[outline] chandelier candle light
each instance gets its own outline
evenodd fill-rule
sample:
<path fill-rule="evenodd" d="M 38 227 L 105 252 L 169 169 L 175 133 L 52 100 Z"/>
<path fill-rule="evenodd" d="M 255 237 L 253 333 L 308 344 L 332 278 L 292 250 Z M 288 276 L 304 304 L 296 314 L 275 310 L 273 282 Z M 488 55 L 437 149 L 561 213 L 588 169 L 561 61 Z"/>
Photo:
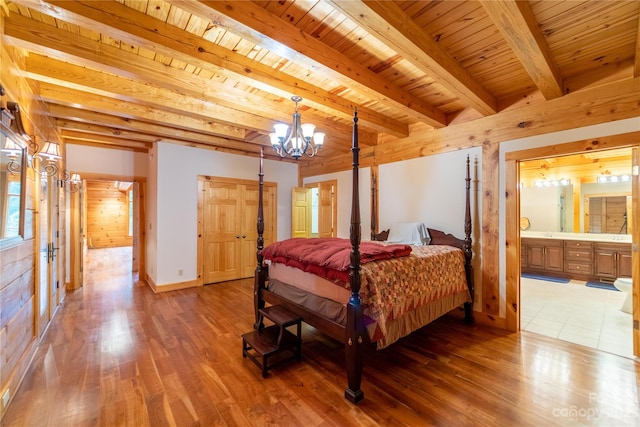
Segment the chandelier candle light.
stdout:
<path fill-rule="evenodd" d="M 311 124 L 301 124 L 301 117 L 298 111 L 298 103 L 303 99 L 299 96 L 292 96 L 291 100 L 295 102 L 295 111 L 293 115 L 293 122 L 290 130 L 288 125 L 279 123 L 274 125 L 274 133 L 269 134 L 271 143 L 274 150 L 282 157 L 290 156 L 297 160 L 304 154 L 313 157 L 322 146 L 324 142 L 325 134 L 321 132 L 315 132 L 315 125 Z"/>

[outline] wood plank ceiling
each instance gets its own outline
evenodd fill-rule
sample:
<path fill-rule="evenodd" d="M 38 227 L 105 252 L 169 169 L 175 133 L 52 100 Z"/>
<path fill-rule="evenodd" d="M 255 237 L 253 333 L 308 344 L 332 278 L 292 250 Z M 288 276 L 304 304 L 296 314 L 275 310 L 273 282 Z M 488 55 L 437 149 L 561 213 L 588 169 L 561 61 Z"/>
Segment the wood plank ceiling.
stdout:
<path fill-rule="evenodd" d="M 24 68 L 65 143 L 122 148 L 144 152 L 159 140 L 255 156 L 262 146 L 270 147 L 268 136 L 276 122 L 290 123 L 294 107 L 291 96 L 300 94 L 302 121 L 313 123 L 328 136 L 320 157 L 343 154 L 349 150 L 353 108 L 358 107 L 361 145 L 391 143 L 412 133 L 473 120 L 526 104 L 541 103 L 595 85 L 639 76 L 639 2 L 635 0 L 507 1 L 342 1 L 338 0 L 252 1 L 117 0 L 113 1 L 4 0 L 10 13 L 5 20 L 5 43 L 21 49 L 25 56 Z M 273 158 L 271 148 L 264 151 Z"/>

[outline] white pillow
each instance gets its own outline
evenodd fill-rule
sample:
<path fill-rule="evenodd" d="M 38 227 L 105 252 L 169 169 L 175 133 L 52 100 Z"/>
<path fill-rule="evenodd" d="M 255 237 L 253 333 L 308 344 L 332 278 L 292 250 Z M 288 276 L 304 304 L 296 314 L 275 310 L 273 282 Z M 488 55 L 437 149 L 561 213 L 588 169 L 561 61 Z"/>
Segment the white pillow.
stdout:
<path fill-rule="evenodd" d="M 424 223 L 418 222 L 399 222 L 393 224 L 391 228 L 386 242 L 391 243 L 398 243 L 412 245 L 427 245 L 429 242 L 429 235 Z"/>

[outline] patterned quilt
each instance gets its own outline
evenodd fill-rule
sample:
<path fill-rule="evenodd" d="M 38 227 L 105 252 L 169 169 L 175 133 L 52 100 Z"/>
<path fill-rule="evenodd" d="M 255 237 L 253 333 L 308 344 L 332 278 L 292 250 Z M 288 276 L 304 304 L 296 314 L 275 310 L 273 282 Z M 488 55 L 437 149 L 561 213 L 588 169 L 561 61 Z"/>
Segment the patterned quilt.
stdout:
<path fill-rule="evenodd" d="M 375 321 L 376 325 L 368 325 L 370 335 L 373 342 L 386 336 L 388 323 L 401 318 L 406 314 L 425 306 L 444 300 L 466 291 L 465 301 L 471 301 L 467 287 L 463 253 L 460 249 L 450 246 L 430 245 L 432 246 L 412 246 L 413 250 L 410 256 L 402 258 L 385 260 L 363 265 L 361 271 L 362 284 L 360 294 L 362 302 L 365 306 L 365 314 Z"/>
<path fill-rule="evenodd" d="M 372 342 L 378 342 L 378 348 L 382 348 L 401 336 L 424 325 L 440 315 L 471 299 L 467 287 L 463 252 L 458 248 L 442 245 L 418 246 L 410 246 L 410 251 L 400 245 L 382 245 L 376 242 L 370 242 L 378 246 L 391 247 L 384 255 L 376 260 L 371 256 L 366 256 L 368 262 L 361 264 L 361 301 L 364 306 L 366 325 Z M 270 245 L 262 251 L 265 258 L 275 262 L 280 262 L 329 279 L 336 285 L 350 289 L 348 278 L 348 270 L 339 270 L 329 269 L 333 272 L 328 275 L 325 268 L 318 270 L 299 259 L 292 261 L 283 257 L 282 247 Z M 345 269 L 349 262 L 343 260 L 331 266 Z M 324 258 L 325 254 L 315 253 L 313 264 Z M 349 258 L 350 245 L 341 256 Z M 388 255 L 396 249 L 398 256 Z M 301 244 L 298 240 L 290 244 Z"/>

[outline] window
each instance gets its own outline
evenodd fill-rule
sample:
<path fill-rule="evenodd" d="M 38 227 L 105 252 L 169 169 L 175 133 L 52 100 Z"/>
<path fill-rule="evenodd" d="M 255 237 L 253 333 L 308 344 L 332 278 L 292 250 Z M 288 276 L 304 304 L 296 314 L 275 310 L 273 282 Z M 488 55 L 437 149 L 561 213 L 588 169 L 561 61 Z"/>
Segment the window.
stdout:
<path fill-rule="evenodd" d="M 17 236 L 19 233 L 20 211 L 20 180 L 9 180 L 7 183 L 7 211 L 5 227 L 3 235 L 6 236 Z"/>

